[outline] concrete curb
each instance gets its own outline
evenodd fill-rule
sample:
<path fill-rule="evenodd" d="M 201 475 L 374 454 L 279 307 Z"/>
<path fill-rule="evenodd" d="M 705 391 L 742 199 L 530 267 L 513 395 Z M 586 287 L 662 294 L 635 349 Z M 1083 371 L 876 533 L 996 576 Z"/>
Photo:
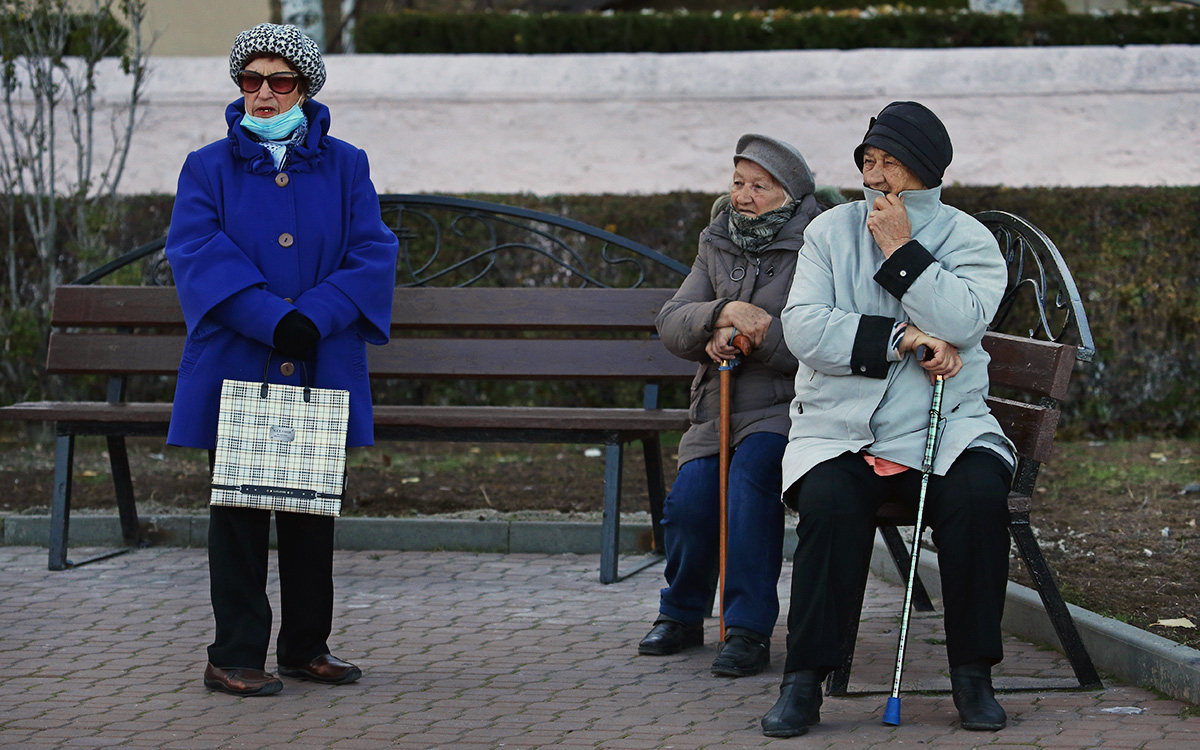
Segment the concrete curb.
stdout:
<path fill-rule="evenodd" d="M 599 554 L 601 545 L 601 528 L 599 523 L 576 521 L 470 520 L 433 518 L 352 518 L 338 518 L 335 528 L 335 548 L 345 550 L 465 551 L 507 553 Z M 144 533 L 154 546 L 207 547 L 208 515 L 151 515 L 139 517 Z M 114 515 L 73 515 L 70 520 L 70 546 L 75 547 L 123 547 L 119 518 Z M 48 546 L 50 517 L 46 515 L 10 515 L 0 519 L 1 544 L 8 546 Z M 619 552 L 623 554 L 645 553 L 651 550 L 651 528 L 647 522 L 622 521 Z"/>
<path fill-rule="evenodd" d="M 1200 651 L 1118 621 L 1069 604 L 1068 608 L 1083 641 L 1097 669 L 1115 675 L 1123 681 L 1155 689 L 1173 698 L 1200 706 Z M 1062 651 L 1057 635 L 1036 591 L 1009 581 L 1003 625 L 1005 631 L 1029 641 Z M 871 568 L 879 578 L 903 586 L 906 582 L 900 576 L 881 539 L 877 537 Z M 931 597 L 939 600 L 941 596 L 940 578 L 935 554 L 923 554 L 919 566 L 920 576 Z"/>

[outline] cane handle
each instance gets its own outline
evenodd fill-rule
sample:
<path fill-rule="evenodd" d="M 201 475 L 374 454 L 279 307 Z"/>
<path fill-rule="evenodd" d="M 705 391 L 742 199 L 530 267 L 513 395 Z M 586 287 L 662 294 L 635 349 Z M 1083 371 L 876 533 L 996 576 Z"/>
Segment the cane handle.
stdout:
<path fill-rule="evenodd" d="M 748 356 L 751 352 L 753 347 L 749 338 L 743 334 L 735 334 L 731 340 L 731 344 L 740 351 L 743 355 Z"/>

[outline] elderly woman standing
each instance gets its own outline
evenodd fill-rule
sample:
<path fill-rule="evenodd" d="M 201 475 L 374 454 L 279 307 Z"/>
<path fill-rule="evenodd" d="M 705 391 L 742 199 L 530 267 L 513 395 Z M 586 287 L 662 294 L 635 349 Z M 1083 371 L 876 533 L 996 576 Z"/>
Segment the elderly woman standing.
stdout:
<path fill-rule="evenodd" d="M 805 227 L 823 209 L 814 196 L 813 176 L 800 152 L 786 142 L 748 133 L 737 142 L 729 203 L 700 235 L 698 255 L 686 280 L 658 315 L 657 324 L 664 345 L 676 355 L 700 363 L 691 388 L 691 426 L 679 442 L 679 473 L 665 504 L 663 521 L 667 561 L 658 618 L 638 647 L 641 654 L 666 655 L 703 644 L 703 619 L 712 600 L 719 546 L 719 363 L 741 356 L 731 343 L 735 332 L 748 336 L 754 348 L 733 371 L 731 434 L 732 455 L 728 494 L 729 534 L 724 609 L 727 639 L 712 666 L 713 675 L 735 677 L 758 674 L 770 663 L 769 642 L 779 611 L 776 588 L 782 561 L 781 463 L 789 427 L 788 414 L 797 362 L 784 343 L 779 315 L 789 291 Z"/>
<path fill-rule="evenodd" d="M 238 34 L 230 55 L 230 74 L 243 95 L 225 109 L 228 136 L 188 155 L 181 174 L 166 247 L 187 325 L 187 340 L 180 365 L 168 444 L 214 450 L 222 379 L 261 380 L 267 363 L 269 382 L 300 385 L 305 373 L 312 386 L 350 391 L 347 445 L 371 445 L 373 434 L 365 345 L 387 343 L 398 240 L 383 222 L 364 152 L 329 135 L 330 111 L 312 98 L 325 83 L 325 68 L 318 46 L 295 27 L 263 24 Z M 204 677 L 206 688 L 238 695 L 270 695 L 282 690 L 282 681 L 264 670 L 273 616 L 266 592 L 270 511 L 211 506 L 208 532 L 211 592 L 216 628 Z M 276 515 L 282 612 L 276 654 L 281 675 L 331 684 L 351 683 L 361 676 L 360 668 L 331 656 L 327 642 L 332 626 L 333 518 L 280 511 Z"/>

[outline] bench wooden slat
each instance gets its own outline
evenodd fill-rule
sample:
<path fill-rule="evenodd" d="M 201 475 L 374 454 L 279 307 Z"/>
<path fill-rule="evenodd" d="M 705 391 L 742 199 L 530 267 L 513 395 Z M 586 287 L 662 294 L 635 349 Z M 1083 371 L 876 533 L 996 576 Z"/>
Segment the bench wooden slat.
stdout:
<path fill-rule="evenodd" d="M 56 288 L 51 324 L 57 327 L 109 327 L 184 326 L 184 320 L 175 287 L 86 286 L 80 285 L 65 285 Z"/>
<path fill-rule="evenodd" d="M 1056 409 L 989 396 L 987 400 L 988 405 L 1007 437 L 1015 444 L 1019 455 L 1044 463 L 1052 457 L 1055 432 L 1059 419 L 1060 411 Z"/>
<path fill-rule="evenodd" d="M 654 320 L 663 303 L 673 296 L 673 289 L 647 288 L 634 289 L 486 288 L 398 288 L 394 296 L 392 328 L 398 330 L 455 328 L 476 329 L 546 330 L 567 329 L 579 331 L 621 330 L 655 332 Z"/>
<path fill-rule="evenodd" d="M 461 328 L 484 330 L 548 330 L 565 329 L 598 331 L 623 330 L 654 332 L 654 318 L 664 302 L 672 296 L 675 290 L 655 288 L 624 289 L 490 288 L 399 288 L 394 293 L 392 326 L 394 330 Z M 57 288 L 51 323 L 57 327 L 182 327 L 185 323 L 174 287 L 86 286 L 68 285 Z"/>
<path fill-rule="evenodd" d="M 74 402 L 47 401 L 43 402 L 23 402 L 4 407 L 5 418 L 20 421 L 36 421 L 111 424 L 168 424 L 172 410 L 172 404 L 159 402 Z"/>
<path fill-rule="evenodd" d="M 686 430 L 689 425 L 687 409 L 593 408 L 548 407 L 453 406 L 375 405 L 374 422 L 381 427 L 411 427 L 453 430 L 494 430 L 509 429 L 528 430 L 569 428 L 575 430 L 630 433 Z M 173 404 L 157 402 L 69 402 L 24 402 L 5 407 L 5 418 L 15 420 L 70 422 L 108 424 L 168 424 Z"/>
<path fill-rule="evenodd" d="M 991 387 L 1010 387 L 1037 396 L 1047 396 L 1058 401 L 1065 399 L 1070 376 L 1076 360 L 1077 347 L 991 332 L 983 337 L 983 346 L 992 358 L 988 370 Z"/>
<path fill-rule="evenodd" d="M 425 406 L 375 405 L 374 420 L 377 426 L 389 427 L 394 426 L 479 430 L 498 429 L 559 429 L 566 426 L 573 430 L 627 432 L 656 431 L 684 431 L 689 426 L 688 411 L 683 409 L 595 408 L 549 407 L 458 406 Z"/>
<path fill-rule="evenodd" d="M 369 370 L 373 378 L 498 379 L 685 380 L 694 376 L 696 365 L 669 354 L 658 339 L 472 339 L 396 338 L 385 347 L 372 347 L 369 352 Z M 51 334 L 46 371 L 57 374 L 132 374 L 175 375 L 184 346 L 184 336 L 77 333 L 55 332 Z"/>
<path fill-rule="evenodd" d="M 152 335 L 73 333 L 54 331 L 50 335 L 47 357 L 47 372 L 55 374 L 106 374 L 173 375 L 177 373 L 185 341 L 183 335 Z"/>
<path fill-rule="evenodd" d="M 369 369 L 373 377 L 457 379 L 487 378 L 494 379 L 684 380 L 695 376 L 696 364 L 676 358 L 656 339 L 456 339 L 408 338 L 392 340 L 387 346 L 370 348 L 369 353 Z"/>

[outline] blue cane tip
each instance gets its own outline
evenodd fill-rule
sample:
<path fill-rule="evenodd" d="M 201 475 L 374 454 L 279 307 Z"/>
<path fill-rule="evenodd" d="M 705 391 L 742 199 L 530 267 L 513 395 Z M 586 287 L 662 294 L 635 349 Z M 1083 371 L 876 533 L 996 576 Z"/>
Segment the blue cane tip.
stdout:
<path fill-rule="evenodd" d="M 897 697 L 890 697 L 887 702 L 883 716 L 882 723 L 887 725 L 900 726 L 900 699 Z"/>

